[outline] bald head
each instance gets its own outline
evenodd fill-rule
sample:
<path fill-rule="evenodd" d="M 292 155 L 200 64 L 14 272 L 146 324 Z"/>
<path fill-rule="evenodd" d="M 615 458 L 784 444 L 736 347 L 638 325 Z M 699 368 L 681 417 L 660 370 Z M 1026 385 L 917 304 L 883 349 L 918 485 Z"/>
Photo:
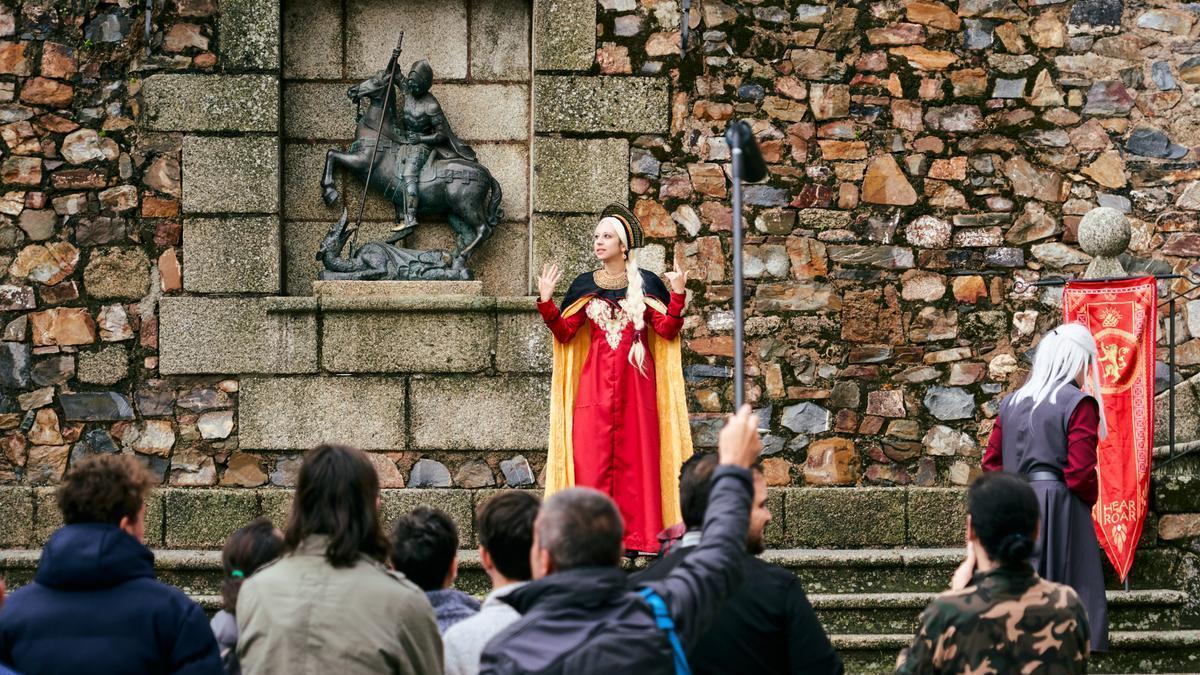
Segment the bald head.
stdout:
<path fill-rule="evenodd" d="M 535 557 L 539 554 L 547 560 L 549 569 L 540 570 L 544 573 L 534 575 L 541 577 L 546 573 L 590 566 L 617 566 L 622 555 L 623 522 L 614 502 L 601 492 L 588 488 L 570 488 L 557 493 L 544 503 L 540 509 L 535 523 Z"/>

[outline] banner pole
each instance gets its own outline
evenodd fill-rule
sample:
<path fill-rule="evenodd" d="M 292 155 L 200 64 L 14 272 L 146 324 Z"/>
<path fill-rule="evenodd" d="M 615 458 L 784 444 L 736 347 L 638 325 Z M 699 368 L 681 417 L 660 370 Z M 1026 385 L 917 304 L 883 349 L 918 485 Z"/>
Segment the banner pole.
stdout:
<path fill-rule="evenodd" d="M 1176 411 L 1175 388 L 1176 348 L 1176 320 L 1175 313 L 1176 309 L 1175 296 L 1174 290 L 1168 289 L 1171 294 L 1169 302 L 1169 361 L 1168 384 L 1168 436 L 1170 448 L 1170 459 L 1175 457 L 1175 426 L 1176 422 L 1175 415 Z"/>

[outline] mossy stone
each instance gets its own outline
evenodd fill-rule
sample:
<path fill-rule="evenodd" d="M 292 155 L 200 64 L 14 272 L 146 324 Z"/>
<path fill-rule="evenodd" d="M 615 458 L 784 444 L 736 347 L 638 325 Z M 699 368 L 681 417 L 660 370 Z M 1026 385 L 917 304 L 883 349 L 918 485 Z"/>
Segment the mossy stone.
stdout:
<path fill-rule="evenodd" d="M 165 545 L 169 548 L 221 548 L 230 534 L 257 517 L 259 511 L 257 495 L 253 491 L 245 490 L 210 489 L 168 489 L 164 491 L 165 505 Z"/>

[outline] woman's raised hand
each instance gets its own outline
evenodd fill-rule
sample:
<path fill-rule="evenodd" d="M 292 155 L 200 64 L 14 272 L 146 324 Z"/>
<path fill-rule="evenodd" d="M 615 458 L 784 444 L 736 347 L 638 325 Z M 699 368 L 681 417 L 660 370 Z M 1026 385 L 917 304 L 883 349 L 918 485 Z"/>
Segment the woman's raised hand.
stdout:
<path fill-rule="evenodd" d="M 544 302 L 551 300 L 555 289 L 562 277 L 562 273 L 557 264 L 546 264 L 543 268 L 537 282 L 540 300 Z"/>
<path fill-rule="evenodd" d="M 666 272 L 665 276 L 670 284 L 672 292 L 678 295 L 684 294 L 686 290 L 687 273 L 686 269 L 681 271 L 677 264 L 672 272 Z"/>

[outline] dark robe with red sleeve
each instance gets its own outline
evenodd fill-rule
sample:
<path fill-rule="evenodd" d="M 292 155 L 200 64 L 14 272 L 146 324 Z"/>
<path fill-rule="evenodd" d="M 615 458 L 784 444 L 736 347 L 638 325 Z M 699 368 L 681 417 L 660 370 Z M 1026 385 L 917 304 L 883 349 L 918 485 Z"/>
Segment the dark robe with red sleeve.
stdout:
<path fill-rule="evenodd" d="M 1003 471 L 1028 477 L 1036 473 L 1029 483 L 1038 497 L 1042 518 L 1034 567 L 1042 578 L 1071 586 L 1080 597 L 1088 613 L 1092 651 L 1106 651 L 1108 646 L 1108 619 L 1100 548 L 1091 515 L 1091 507 L 1097 499 L 1098 487 L 1096 470 L 1099 416 L 1097 400 L 1068 383 L 1052 397 L 1035 406 L 1030 398 L 1015 403 L 1010 395 L 1002 401 L 982 462 L 985 471 Z M 1044 474 L 1052 474 L 1058 478 L 1044 478 Z"/>

